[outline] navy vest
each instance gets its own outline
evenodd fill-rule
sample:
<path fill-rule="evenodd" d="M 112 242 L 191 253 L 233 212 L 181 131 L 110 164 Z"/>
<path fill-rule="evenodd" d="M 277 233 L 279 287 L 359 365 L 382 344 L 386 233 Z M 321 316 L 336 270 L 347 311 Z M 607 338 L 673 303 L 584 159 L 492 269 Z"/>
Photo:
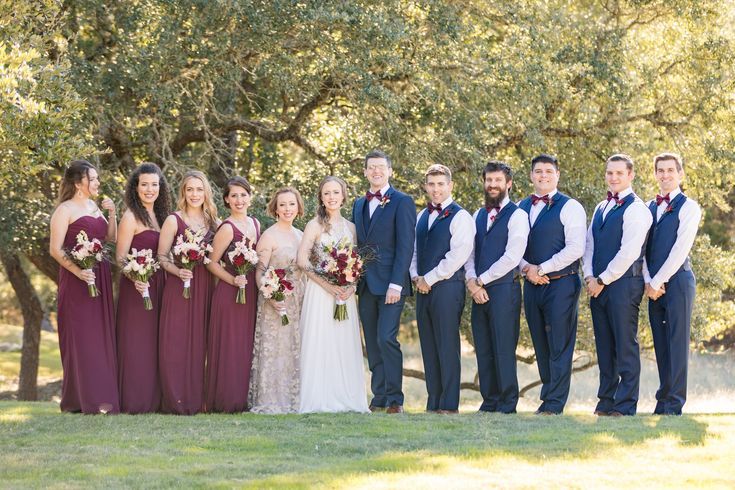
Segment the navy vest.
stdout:
<path fill-rule="evenodd" d="M 462 208 L 455 201 L 451 204 L 441 211 L 432 224 L 432 228 L 428 228 L 429 214 L 428 210 L 424 212 L 418 222 L 416 230 L 417 272 L 421 277 L 436 267 L 450 249 L 450 243 L 452 236 L 450 232 L 450 223 Z M 460 267 L 449 280 L 464 281 L 464 267 Z"/>
<path fill-rule="evenodd" d="M 514 203 L 510 202 L 504 206 L 496 216 L 491 227 L 487 230 L 488 211 L 484 207 L 479 210 L 476 217 L 475 253 L 474 257 L 475 261 L 475 269 L 478 277 L 487 270 L 498 260 L 504 255 L 508 239 L 508 226 L 510 218 L 518 207 Z M 514 280 L 516 273 L 515 269 L 503 276 L 485 286 L 511 282 Z"/>
<path fill-rule="evenodd" d="M 524 259 L 527 263 L 538 265 L 548 260 L 566 246 L 566 239 L 563 225 L 560 218 L 561 210 L 570 197 L 558 192 L 551 198 L 551 202 L 542 209 L 531 227 Z M 543 271 L 547 273 L 562 274 L 577 273 L 579 266 L 579 259 L 559 271 Z M 519 203 L 519 207 L 528 213 L 530 222 L 530 217 L 532 206 L 532 200 L 530 196 Z"/>
<path fill-rule="evenodd" d="M 594 241 L 594 250 L 592 262 L 594 276 L 598 277 L 604 271 L 620 249 L 622 240 L 624 216 L 625 210 L 635 201 L 636 195 L 632 193 L 623 198 L 623 203 L 610 210 L 603 221 L 602 215 L 605 205 L 598 208 L 593 217 L 592 230 Z M 642 260 L 645 243 L 640 252 L 639 257 L 621 277 L 638 276 L 642 274 Z"/>
<path fill-rule="evenodd" d="M 679 213 L 687 198 L 683 193 L 679 193 L 670 203 L 667 207 L 667 211 L 662 214 L 661 219 L 657 221 L 657 206 L 655 200 L 648 204 L 653 217 L 653 224 L 648 235 L 646 247 L 646 260 L 649 273 L 651 277 L 655 276 L 663 264 L 667 259 L 676 240 L 679 223 Z M 691 270 L 688 256 L 685 261 L 677 272 L 684 270 Z"/>

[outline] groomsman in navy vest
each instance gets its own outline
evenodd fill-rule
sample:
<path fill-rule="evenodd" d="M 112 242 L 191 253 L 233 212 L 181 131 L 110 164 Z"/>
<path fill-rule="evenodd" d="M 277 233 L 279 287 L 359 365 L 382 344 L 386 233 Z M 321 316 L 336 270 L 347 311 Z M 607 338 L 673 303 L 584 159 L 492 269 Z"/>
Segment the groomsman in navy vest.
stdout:
<path fill-rule="evenodd" d="M 358 287 L 360 317 L 363 327 L 369 367 L 372 373 L 371 386 L 373 397 L 370 406 L 372 411 L 385 411 L 389 413 L 402 413 L 404 397 L 402 390 L 402 353 L 397 338 L 401 315 L 406 295 L 413 294 L 409 273 L 415 237 L 416 209 L 412 198 L 390 186 L 389 179 L 392 174 L 392 163 L 390 157 L 382 151 L 374 150 L 365 157 L 364 172 L 371 189 L 354 203 L 352 213 L 357 232 L 358 246 L 368 246 L 376 252 L 376 260 L 367 263 L 365 273 Z"/>
<path fill-rule="evenodd" d="M 540 396 L 542 402 L 535 414 L 561 414 L 568 398 L 577 328 L 578 302 L 581 286 L 579 275 L 580 260 L 584 252 L 586 233 L 586 213 L 579 202 L 557 191 L 560 174 L 556 157 L 542 154 L 532 159 L 530 177 L 534 187 L 534 194 L 519 202 L 519 207 L 528 213 L 531 228 L 525 253 L 520 265 L 526 280 L 523 287 L 524 309 L 536 355 L 537 366 L 542 384 Z"/>
<path fill-rule="evenodd" d="M 519 395 L 516 366 L 516 351 L 520 327 L 521 292 L 517 268 L 525 251 L 530 227 L 527 214 L 510 201 L 508 194 L 512 186 L 512 169 L 504 162 L 490 161 L 483 170 L 482 176 L 485 193 L 485 205 L 474 214 L 476 228 L 474 250 L 465 264 L 466 276 L 466 285 L 473 299 L 471 322 L 477 360 L 480 389 L 483 399 L 480 411 L 489 412 L 515 413 Z"/>
<path fill-rule="evenodd" d="M 654 414 L 681 415 L 686 398 L 691 315 L 695 293 L 695 280 L 688 256 L 694 242 L 701 216 L 701 210 L 697 203 L 682 193 L 680 185 L 684 175 L 681 156 L 671 153 L 663 153 L 654 158 L 655 176 L 661 193 L 647 204 L 654 220 L 648 238 L 644 263 L 645 292 L 649 299 L 648 307 L 660 382 L 656 397 L 657 401 Z"/>
<path fill-rule="evenodd" d="M 461 362 L 459 326 L 465 301 L 464 265 L 472 251 L 475 229 L 472 216 L 452 199 L 453 182 L 450 169 L 443 165 L 431 165 L 425 174 L 425 189 L 429 198 L 428 206 L 417 215 L 416 238 L 410 274 L 418 293 L 416 301 L 416 312 L 419 336 L 425 372 L 425 379 L 428 395 L 426 411 L 449 414 L 458 412 L 460 391 Z"/>
<path fill-rule="evenodd" d="M 586 247 L 583 260 L 583 269 L 590 302 L 598 361 L 600 383 L 595 414 L 612 416 L 635 415 L 638 401 L 640 374 L 640 357 L 637 336 L 639 307 L 644 292 L 643 269 L 643 254 L 647 235 L 652 223 L 651 213 L 643 202 L 634 194 L 631 186 L 635 175 L 632 158 L 624 154 L 615 154 L 607 159 L 605 177 L 608 188 L 607 198 L 596 206 L 587 234 Z"/>

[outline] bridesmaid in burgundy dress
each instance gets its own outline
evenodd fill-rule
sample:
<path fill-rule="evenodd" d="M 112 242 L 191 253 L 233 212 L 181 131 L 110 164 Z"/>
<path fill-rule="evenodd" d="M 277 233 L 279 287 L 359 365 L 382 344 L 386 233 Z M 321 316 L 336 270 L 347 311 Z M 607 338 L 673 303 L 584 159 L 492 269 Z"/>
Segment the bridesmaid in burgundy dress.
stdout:
<path fill-rule="evenodd" d="M 159 315 L 165 280 L 165 271 L 159 270 L 145 283 L 132 280 L 121 274 L 117 313 L 117 347 L 121 412 L 133 414 L 156 412 L 160 405 L 161 394 L 158 371 L 158 351 Z M 127 183 L 125 193 L 126 210 L 123 214 L 119 224 L 116 251 L 117 260 L 121 265 L 131 249 L 141 250 L 148 249 L 156 256 L 161 225 L 170 213 L 170 198 L 168 185 L 159 167 L 153 163 L 146 162 L 138 166 L 131 175 Z M 142 294 L 147 287 L 154 309 L 145 311 Z"/>
<path fill-rule="evenodd" d="M 233 177 L 227 183 L 223 199 L 231 213 L 219 228 L 214 238 L 212 260 L 207 267 L 219 280 L 213 295 L 208 339 L 206 411 L 232 413 L 246 411 L 253 351 L 254 332 L 258 291 L 254 269 L 246 275 L 238 275 L 225 255 L 232 244 L 241 240 L 243 236 L 248 238 L 254 249 L 259 237 L 259 224 L 257 220 L 247 216 L 252 190 L 250 185 L 243 177 Z M 238 287 L 246 285 L 246 304 L 236 304 Z M 223 256 L 228 265 L 225 269 L 218 263 Z"/>
<path fill-rule="evenodd" d="M 189 171 L 183 176 L 177 206 L 179 210 L 167 217 L 161 230 L 158 253 L 161 264 L 168 274 L 165 284 L 159 322 L 159 369 L 162 395 L 161 412 L 193 416 L 203 409 L 206 342 L 206 329 L 209 316 L 211 297 L 214 283 L 211 274 L 200 264 L 191 271 L 176 266 L 171 252 L 177 236 L 182 235 L 187 227 L 195 231 L 206 230 L 211 237 L 218 224 L 217 211 L 213 201 L 211 187 L 205 175 L 199 171 Z M 191 279 L 190 298 L 183 298 L 184 282 Z"/>
<path fill-rule="evenodd" d="M 109 223 L 104 217 L 93 199 L 97 198 L 100 184 L 96 168 L 86 160 L 71 161 L 60 185 L 58 205 L 51 218 L 50 239 L 50 254 L 60 265 L 58 303 L 58 332 L 63 371 L 61 411 L 89 413 L 119 413 L 115 343 L 114 310 L 109 262 L 104 261 L 87 270 L 83 270 L 71 261 L 65 252 L 76 244 L 77 234 L 84 229 L 90 240 L 115 241 L 117 228 L 114 202 L 108 198 L 102 200 L 101 207 L 108 211 Z M 94 282 L 99 292 L 99 297 L 89 297 L 87 282 Z"/>

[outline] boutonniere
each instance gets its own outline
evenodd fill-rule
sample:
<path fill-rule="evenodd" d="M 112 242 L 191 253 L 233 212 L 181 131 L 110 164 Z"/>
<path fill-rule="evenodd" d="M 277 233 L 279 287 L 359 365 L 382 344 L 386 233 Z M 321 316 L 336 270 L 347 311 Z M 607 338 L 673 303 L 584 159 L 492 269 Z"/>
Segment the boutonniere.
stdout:
<path fill-rule="evenodd" d="M 380 202 L 380 207 L 383 208 L 388 204 L 389 204 L 391 199 L 390 198 L 388 195 L 384 195 L 386 196 L 383 196 Z"/>
<path fill-rule="evenodd" d="M 673 208 L 671 204 L 669 204 L 665 210 L 664 213 L 665 214 L 669 213 L 673 211 Z"/>
<path fill-rule="evenodd" d="M 443 219 L 449 217 L 451 213 L 451 211 L 447 209 L 448 210 L 444 210 L 441 217 Z"/>
<path fill-rule="evenodd" d="M 617 209 L 621 206 L 623 202 L 622 199 L 616 199 L 615 204 L 612 209 L 612 210 L 616 210 Z"/>
<path fill-rule="evenodd" d="M 549 199 L 549 200 L 546 207 L 547 211 L 554 205 L 555 201 L 553 199 Z"/>

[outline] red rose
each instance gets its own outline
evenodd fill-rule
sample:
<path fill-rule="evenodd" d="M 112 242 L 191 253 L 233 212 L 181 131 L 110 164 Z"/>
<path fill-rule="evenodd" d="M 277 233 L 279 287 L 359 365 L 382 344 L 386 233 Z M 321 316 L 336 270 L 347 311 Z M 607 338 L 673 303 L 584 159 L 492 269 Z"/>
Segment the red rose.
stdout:
<path fill-rule="evenodd" d="M 238 266 L 243 266 L 245 263 L 245 259 L 243 255 L 238 255 L 233 258 L 233 265 Z"/>
<path fill-rule="evenodd" d="M 146 260 L 147 259 L 143 256 L 138 256 L 136 259 L 136 261 L 137 263 L 142 265 L 145 264 Z"/>
<path fill-rule="evenodd" d="M 190 260 L 195 261 L 199 259 L 199 253 L 195 250 L 190 250 L 187 252 L 187 256 Z"/>
<path fill-rule="evenodd" d="M 293 290 L 293 284 L 289 281 L 283 280 L 285 281 L 281 281 L 281 283 L 286 290 Z"/>
<path fill-rule="evenodd" d="M 285 277 L 286 273 L 287 272 L 283 269 L 275 269 L 274 271 L 276 275 L 279 279 L 283 279 Z"/>

